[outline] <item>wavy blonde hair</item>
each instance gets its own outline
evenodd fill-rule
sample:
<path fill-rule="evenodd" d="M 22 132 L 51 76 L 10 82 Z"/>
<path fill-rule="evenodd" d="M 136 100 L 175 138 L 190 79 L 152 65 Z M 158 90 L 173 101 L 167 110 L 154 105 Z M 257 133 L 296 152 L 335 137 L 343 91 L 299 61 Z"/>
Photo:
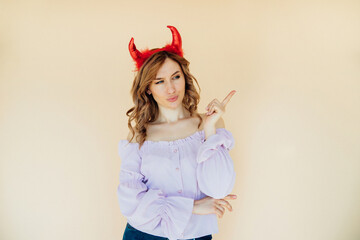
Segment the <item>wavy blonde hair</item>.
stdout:
<path fill-rule="evenodd" d="M 167 51 L 161 51 L 153 54 L 146 60 L 135 77 L 131 90 L 132 98 L 135 106 L 129 109 L 125 114 L 129 117 L 128 122 L 128 126 L 132 134 L 132 138 L 128 141 L 131 142 L 135 135 L 135 131 L 137 136 L 135 140 L 139 143 L 139 150 L 145 141 L 147 134 L 147 128 L 148 124 L 155 121 L 159 115 L 159 109 L 157 103 L 151 94 L 148 94 L 146 91 L 149 87 L 151 83 L 156 77 L 158 71 L 167 58 L 169 58 L 177 62 L 181 68 L 182 71 L 185 78 L 185 92 L 182 104 L 184 108 L 190 112 L 190 116 L 194 116 L 194 115 L 200 119 L 200 123 L 198 125 L 198 129 L 202 122 L 202 118 L 197 111 L 197 106 L 200 100 L 200 95 L 201 89 L 195 77 L 190 73 L 189 68 L 190 62 L 178 55 Z M 199 89 L 199 94 L 195 87 L 194 82 L 195 81 Z M 134 129 L 130 123 L 135 120 Z"/>

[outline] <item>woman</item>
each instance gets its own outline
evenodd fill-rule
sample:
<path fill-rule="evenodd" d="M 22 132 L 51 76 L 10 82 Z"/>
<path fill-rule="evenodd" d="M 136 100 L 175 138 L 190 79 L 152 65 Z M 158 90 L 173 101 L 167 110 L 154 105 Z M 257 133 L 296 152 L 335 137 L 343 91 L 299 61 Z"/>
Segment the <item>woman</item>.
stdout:
<path fill-rule="evenodd" d="M 135 106 L 127 112 L 129 132 L 127 139 L 119 141 L 119 154 L 121 158 L 120 182 L 117 192 L 121 212 L 126 217 L 128 222 L 124 233 L 123 240 L 141 239 L 204 239 L 212 239 L 212 234 L 218 232 L 217 216 L 221 218 L 225 212 L 225 208 L 232 212 L 232 208 L 228 200 L 235 199 L 236 195 L 229 194 L 233 187 L 235 180 L 235 173 L 229 151 L 234 145 L 233 135 L 225 129 L 224 122 L 221 116 L 225 111 L 225 106 L 236 91 L 232 91 L 222 102 L 215 99 L 206 107 L 207 113 L 201 115 L 197 111 L 197 107 L 200 97 L 194 85 L 197 80 L 189 73 L 189 63 L 183 56 L 180 35 L 174 26 L 168 26 L 172 32 L 173 40 L 171 44 L 167 44 L 164 48 L 138 51 L 135 46 L 132 38 L 129 45 L 130 53 L 136 64 L 138 72 L 133 83 L 131 92 Z M 130 125 L 135 120 L 135 126 Z"/>

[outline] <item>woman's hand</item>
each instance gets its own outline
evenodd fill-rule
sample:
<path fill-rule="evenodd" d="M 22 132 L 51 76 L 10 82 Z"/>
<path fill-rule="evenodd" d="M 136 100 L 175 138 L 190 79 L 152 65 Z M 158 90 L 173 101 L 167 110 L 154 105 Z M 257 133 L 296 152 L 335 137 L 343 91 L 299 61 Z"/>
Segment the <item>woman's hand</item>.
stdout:
<path fill-rule="evenodd" d="M 206 108 L 207 111 L 209 111 L 205 114 L 206 116 L 204 120 L 204 127 L 205 129 L 210 128 L 215 128 L 215 125 L 216 123 L 225 112 L 225 108 L 227 104 L 230 100 L 231 98 L 236 92 L 237 91 L 233 90 L 226 96 L 222 102 L 221 102 L 217 99 L 216 98 L 211 101 Z"/>
<path fill-rule="evenodd" d="M 221 219 L 225 211 L 225 207 L 230 211 L 232 211 L 232 207 L 228 201 L 225 200 L 232 200 L 236 199 L 236 195 L 232 194 L 230 194 L 228 195 L 222 199 L 215 199 L 211 197 L 208 196 L 203 198 L 199 200 L 195 200 L 194 203 L 193 214 L 203 215 L 210 214 L 218 214 L 216 215 Z"/>

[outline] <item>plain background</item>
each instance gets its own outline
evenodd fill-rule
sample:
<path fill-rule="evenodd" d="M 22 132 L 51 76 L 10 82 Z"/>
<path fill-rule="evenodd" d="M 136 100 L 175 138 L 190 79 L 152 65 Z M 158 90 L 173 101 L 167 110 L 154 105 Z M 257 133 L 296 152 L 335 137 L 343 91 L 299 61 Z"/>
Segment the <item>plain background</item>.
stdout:
<path fill-rule="evenodd" d="M 128 132 L 126 112 L 132 105 L 130 90 L 134 75 L 134 65 L 127 48 L 132 36 L 138 49 L 162 47 L 173 39 L 167 25 L 175 25 L 182 37 L 185 57 L 191 62 L 190 69 L 201 85 L 200 112 L 204 112 L 207 104 L 214 98 L 221 100 L 232 90 L 237 90 L 228 105 L 224 116 L 226 128 L 232 132 L 236 142 L 231 154 L 235 164 L 237 176 L 234 192 L 239 198 L 232 202 L 234 212 L 227 212 L 219 222 L 220 233 L 214 235 L 214 239 L 251 240 L 360 240 L 360 45 L 360 2 L 344 0 L 330 1 L 186 1 L 50 1 L 24 0 L 14 1 L 0 0 L 0 240 L 121 239 L 126 222 L 119 209 L 116 194 L 121 159 L 117 152 L 118 140 L 126 138 Z"/>

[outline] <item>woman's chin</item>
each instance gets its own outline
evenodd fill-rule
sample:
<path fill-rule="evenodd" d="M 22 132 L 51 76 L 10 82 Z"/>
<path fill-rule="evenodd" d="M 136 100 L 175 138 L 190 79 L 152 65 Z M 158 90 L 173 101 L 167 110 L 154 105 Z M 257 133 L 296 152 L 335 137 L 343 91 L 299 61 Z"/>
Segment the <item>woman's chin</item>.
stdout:
<path fill-rule="evenodd" d="M 180 103 L 176 101 L 177 102 L 170 102 L 165 106 L 170 109 L 176 109 L 180 107 L 178 106 L 182 105 Z"/>

